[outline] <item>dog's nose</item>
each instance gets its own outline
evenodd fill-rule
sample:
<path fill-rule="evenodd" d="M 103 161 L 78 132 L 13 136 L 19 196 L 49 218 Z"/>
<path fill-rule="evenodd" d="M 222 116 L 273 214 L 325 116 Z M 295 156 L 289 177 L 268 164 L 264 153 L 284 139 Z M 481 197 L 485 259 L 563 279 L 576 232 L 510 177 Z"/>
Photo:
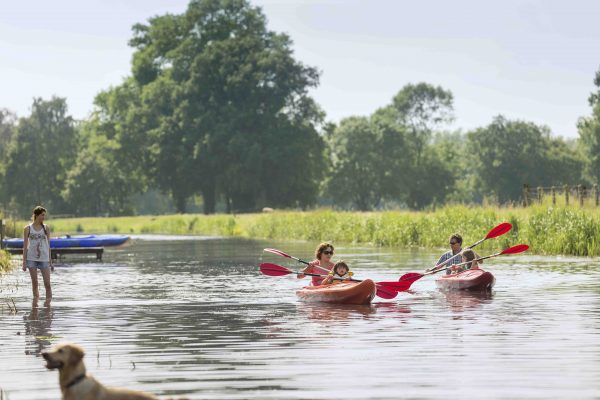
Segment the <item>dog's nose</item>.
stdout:
<path fill-rule="evenodd" d="M 42 355 L 43 358 L 47 360 L 48 360 L 49 355 L 47 354 L 49 353 L 43 352 Z"/>

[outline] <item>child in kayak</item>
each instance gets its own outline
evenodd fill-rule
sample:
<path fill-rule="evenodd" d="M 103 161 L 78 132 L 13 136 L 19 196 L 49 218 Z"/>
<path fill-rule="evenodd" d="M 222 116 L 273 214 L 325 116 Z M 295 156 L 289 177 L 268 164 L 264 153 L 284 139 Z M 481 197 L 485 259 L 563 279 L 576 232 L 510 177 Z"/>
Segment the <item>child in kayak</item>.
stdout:
<path fill-rule="evenodd" d="M 309 273 L 327 275 L 333 268 L 335 264 L 331 260 L 334 253 L 334 247 L 330 243 L 324 242 L 318 246 L 315 252 L 316 259 L 310 263 L 303 271 L 305 273 Z M 320 285 L 323 277 L 313 275 L 311 284 L 315 286 Z M 306 277 L 302 274 L 297 274 L 299 279 Z"/>
<path fill-rule="evenodd" d="M 453 265 L 451 269 L 453 273 L 457 273 L 465 271 L 469 269 L 479 269 L 478 261 L 474 261 L 477 256 L 475 252 L 470 249 L 466 249 L 462 254 L 462 263 L 470 262 L 469 263 L 461 266 Z"/>
<path fill-rule="evenodd" d="M 321 285 L 325 285 L 334 283 L 335 281 L 346 280 L 350 280 L 353 274 L 349 269 L 348 265 L 343 261 L 338 261 L 334 266 L 332 270 L 331 270 L 326 278 L 322 280 Z"/>

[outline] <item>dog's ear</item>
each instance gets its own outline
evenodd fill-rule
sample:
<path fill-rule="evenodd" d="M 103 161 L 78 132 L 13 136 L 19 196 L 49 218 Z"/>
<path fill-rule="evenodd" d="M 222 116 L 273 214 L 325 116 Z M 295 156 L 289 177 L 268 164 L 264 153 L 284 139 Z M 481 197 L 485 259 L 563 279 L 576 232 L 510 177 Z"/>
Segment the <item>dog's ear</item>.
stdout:
<path fill-rule="evenodd" d="M 69 348 L 70 352 L 69 357 L 69 364 L 74 365 L 76 365 L 81 361 L 85 354 L 83 349 L 81 347 L 74 345 L 70 345 Z"/>

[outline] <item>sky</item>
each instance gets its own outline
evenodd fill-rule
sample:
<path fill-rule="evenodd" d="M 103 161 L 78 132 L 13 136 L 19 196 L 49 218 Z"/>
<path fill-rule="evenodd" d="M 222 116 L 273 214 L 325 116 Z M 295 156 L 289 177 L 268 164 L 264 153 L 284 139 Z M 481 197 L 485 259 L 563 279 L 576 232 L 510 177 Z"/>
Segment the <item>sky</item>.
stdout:
<path fill-rule="evenodd" d="M 499 113 L 510 119 L 521 119 L 548 126 L 555 136 L 577 138 L 577 119 L 592 113 L 587 100 L 594 88 L 593 79 L 600 66 L 600 2 L 593 0 L 554 1 L 508 0 L 500 2 L 473 0 L 320 0 L 251 0 L 252 4 L 262 7 L 271 30 L 287 33 L 293 40 L 294 55 L 300 61 L 321 70 L 320 86 L 310 92 L 332 122 L 356 115 L 368 116 L 377 109 L 390 103 L 394 95 L 406 84 L 422 82 L 439 85 L 453 93 L 456 121 L 447 128 L 466 131 L 489 124 Z M 93 99 L 98 92 L 119 84 L 129 75 L 132 49 L 127 45 L 133 24 L 146 22 L 151 16 L 185 12 L 188 0 L 52 0 L 13 1 L 5 0 L 0 3 L 0 107 L 14 111 L 19 116 L 27 116 L 34 98 L 66 97 L 71 115 L 79 119 L 86 118 L 93 109 Z"/>

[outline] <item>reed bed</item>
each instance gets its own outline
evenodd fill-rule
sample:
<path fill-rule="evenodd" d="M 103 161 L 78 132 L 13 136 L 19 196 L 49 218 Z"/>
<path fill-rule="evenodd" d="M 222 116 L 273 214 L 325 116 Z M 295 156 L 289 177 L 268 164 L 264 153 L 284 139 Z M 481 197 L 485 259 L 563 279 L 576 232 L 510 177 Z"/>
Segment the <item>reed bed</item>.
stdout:
<path fill-rule="evenodd" d="M 467 245 L 485 236 L 489 230 L 501 222 L 508 221 L 514 226 L 510 233 L 492 241 L 487 241 L 480 247 L 492 249 L 502 248 L 521 243 L 530 244 L 532 253 L 555 255 L 600 256 L 600 210 L 592 207 L 554 206 L 542 204 L 526 208 L 512 208 L 447 206 L 434 211 L 415 212 L 407 211 L 390 211 L 365 213 L 318 210 L 306 212 L 294 211 L 277 211 L 272 213 L 229 215 L 222 214 L 206 216 L 196 214 L 102 218 L 47 219 L 55 234 L 98 233 L 199 235 L 234 236 L 283 240 L 330 241 L 337 243 L 368 243 L 378 246 L 435 248 L 447 247 L 448 237 L 455 232 L 459 232 Z"/>

